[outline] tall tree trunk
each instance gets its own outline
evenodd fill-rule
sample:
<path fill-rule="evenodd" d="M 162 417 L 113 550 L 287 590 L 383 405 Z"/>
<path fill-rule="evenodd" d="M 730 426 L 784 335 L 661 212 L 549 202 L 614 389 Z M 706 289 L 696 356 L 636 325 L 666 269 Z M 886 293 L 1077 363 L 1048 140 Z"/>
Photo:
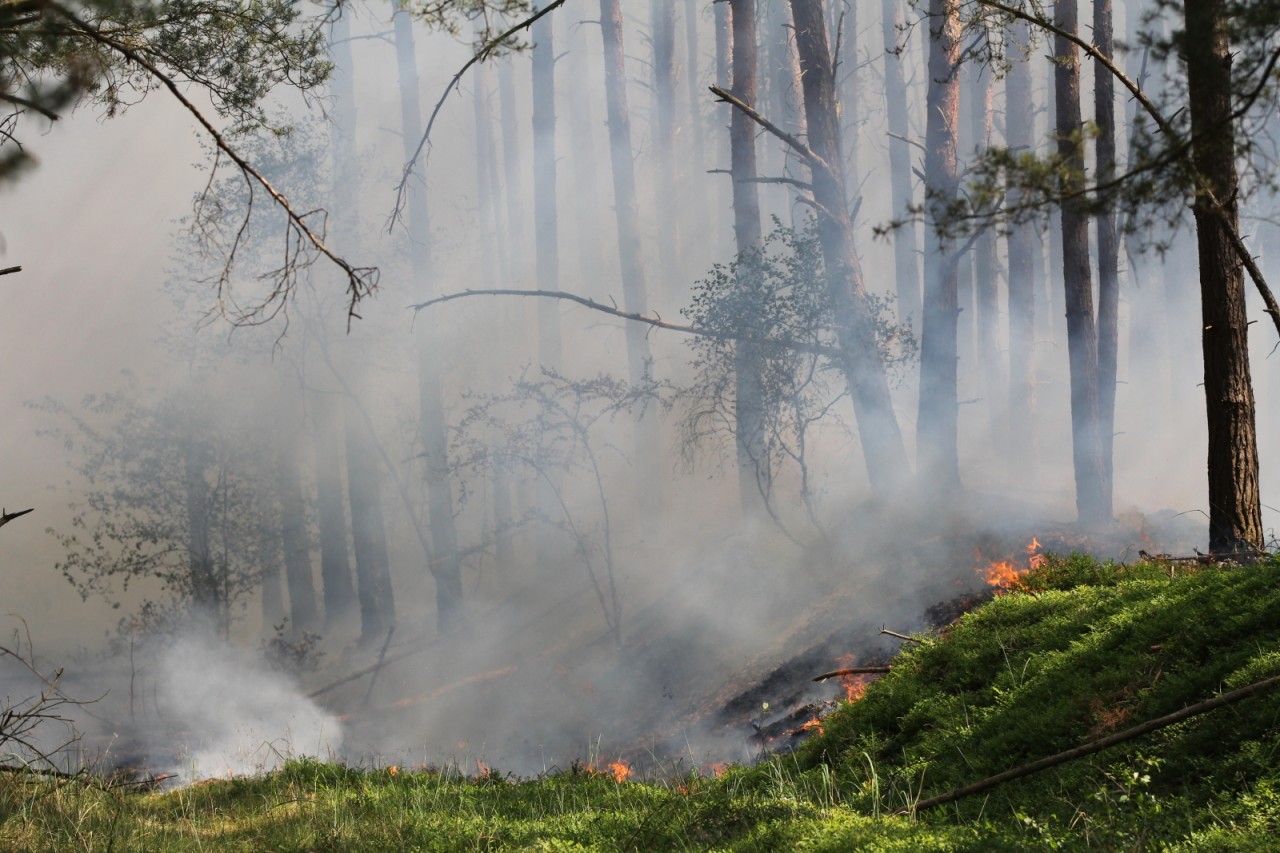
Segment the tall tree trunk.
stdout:
<path fill-rule="evenodd" d="M 1259 549 L 1263 544 L 1254 397 L 1248 355 L 1248 324 L 1242 266 L 1229 236 L 1239 228 L 1238 192 L 1231 78 L 1232 56 L 1226 32 L 1228 19 L 1227 0 L 1184 0 L 1186 34 L 1183 46 L 1188 85 L 1193 161 L 1201 183 L 1193 207 L 1197 233 L 1202 307 L 1202 336 L 1208 433 L 1209 548 L 1214 553 Z"/>
<path fill-rule="evenodd" d="M 907 481 L 909 468 L 898 422 L 892 407 L 885 370 L 855 248 L 842 165 L 839 120 L 822 0 L 790 0 L 800 65 L 809 145 L 826 166 L 813 168 L 813 196 L 819 210 L 818 229 L 840 344 L 845 353 L 843 365 L 860 434 L 864 458 L 873 491 L 880 499 L 893 497 Z"/>
<path fill-rule="evenodd" d="M 392 587 L 381 497 L 377 454 L 372 445 L 374 439 L 363 422 L 355 401 L 344 397 L 344 418 L 346 442 L 347 476 L 351 511 L 358 594 L 361 616 L 360 645 L 367 647 L 381 643 L 395 625 L 394 591 Z"/>
<path fill-rule="evenodd" d="M 266 523 L 264 518 L 258 529 L 259 544 L 257 558 L 262 569 L 262 592 L 261 605 L 262 633 L 264 637 L 270 638 L 274 636 L 277 627 L 284 627 L 287 616 L 283 592 L 280 556 L 280 539 L 277 531 L 272 524 Z"/>
<path fill-rule="evenodd" d="M 342 436 L 333 395 L 315 394 L 312 398 L 312 441 L 316 475 L 316 507 L 326 634 L 332 634 L 353 626 L 358 615 L 356 594 L 351 570 L 346 529 L 346 517 L 341 468 L 343 456 Z"/>
<path fill-rule="evenodd" d="M 655 185 L 660 198 L 673 201 L 677 198 L 677 170 L 675 158 L 676 118 L 676 40 L 674 10 L 675 0 L 651 0 L 651 38 L 653 51 L 652 72 L 652 127 L 656 165 Z M 670 298 L 681 301 L 679 246 L 677 206 L 658 218 L 657 229 L 662 283 L 658 297 L 661 301 Z"/>
<path fill-rule="evenodd" d="M 739 341 L 734 350 L 736 419 L 735 423 L 740 501 L 744 513 L 760 509 L 770 490 L 771 468 L 765 449 L 763 396 L 760 348 Z M 756 127 L 744 113 L 734 109 L 730 127 L 734 230 L 740 275 L 757 276 L 762 234 L 757 174 Z M 758 65 L 756 23 L 756 0 L 729 0 L 732 27 L 732 92 L 743 102 L 754 105 L 758 96 L 757 85 Z"/>
<path fill-rule="evenodd" d="M 1007 446 L 1011 471 L 1028 474 L 1035 458 L 1035 369 L 1036 291 L 1039 287 L 1040 251 L 1032 224 L 1024 222 L 1011 225 L 1008 236 L 1008 272 L 1009 380 Z M 1033 123 L 1015 118 L 1034 114 L 1029 25 L 1018 20 L 1011 25 L 1010 36 L 1012 63 L 1006 78 L 1006 143 L 1012 151 L 1029 152 L 1034 148 Z M 1009 194 L 1007 206 L 1015 210 L 1023 203 L 1024 193 L 1014 188 Z"/>
<path fill-rule="evenodd" d="M 1080 523 L 1091 527 L 1108 523 L 1112 516 L 1111 487 L 1103 461 L 1099 415 L 1098 353 L 1089 252 L 1089 220 L 1080 202 L 1069 197 L 1061 203 L 1063 276 L 1065 291 L 1068 352 L 1070 372 L 1072 429 L 1077 511 Z M 1068 167 L 1061 186 L 1064 196 L 1077 195 L 1084 182 L 1084 155 L 1082 133 L 1080 74 L 1078 48 L 1062 35 L 1054 35 L 1056 124 L 1059 154 Z M 1054 24 L 1065 33 L 1075 34 L 1078 30 L 1077 0 L 1057 0 L 1054 9 Z"/>
<path fill-rule="evenodd" d="M 310 539 L 304 498 L 298 469 L 296 436 L 301 432 L 300 425 L 301 418 L 287 417 L 285 426 L 277 428 L 275 437 L 275 476 L 277 497 L 280 509 L 280 536 L 283 549 L 285 579 L 288 591 L 291 636 L 298 638 L 319 628 L 319 616 L 312 572 Z M 294 399 L 287 399 L 286 406 L 295 403 Z M 299 396 L 294 392 L 289 392 L 289 398 Z M 299 398 L 296 402 L 299 408 L 302 402 Z"/>
<path fill-rule="evenodd" d="M 706 158 L 703 108 L 705 93 L 700 76 L 699 46 L 698 35 L 699 0 L 686 0 L 684 8 L 684 25 L 686 66 L 685 71 L 689 112 L 690 147 L 694 163 L 697 167 L 694 174 L 700 174 L 705 168 Z"/>
<path fill-rule="evenodd" d="M 732 79 L 732 25 L 728 2 L 713 3 L 716 48 L 715 79 L 716 85 L 723 86 Z M 730 182 L 717 182 L 717 238 L 714 245 L 717 252 L 724 232 L 724 213 L 731 207 L 732 191 Z M 718 127 L 721 114 L 729 116 L 732 122 L 733 108 L 726 105 L 723 112 L 715 112 L 715 118 Z"/>
<path fill-rule="evenodd" d="M 861 78 L 857 51 L 858 43 L 858 23 L 857 4 L 851 0 L 846 0 L 841 4 L 833 3 L 832 17 L 840 29 L 839 52 L 835 59 L 838 64 L 837 76 L 843 139 L 845 146 L 845 164 L 847 173 L 858 180 L 861 174 L 858 162 L 858 153 L 862 115 L 859 102 Z"/>
<path fill-rule="evenodd" d="M 890 178 L 892 201 L 892 219 L 900 224 L 893 232 L 898 321 L 919 327 L 922 307 L 916 226 L 909 212 L 914 202 L 914 195 L 908 120 L 908 94 L 898 40 L 902 21 L 901 0 L 882 0 L 884 47 L 884 74 L 889 140 Z"/>
<path fill-rule="evenodd" d="M 643 312 L 650 309 L 640 246 L 640 229 L 633 160 L 630 118 L 627 99 L 623 23 L 620 0 L 600 0 L 602 37 L 604 47 L 606 95 L 615 207 L 624 301 L 627 312 Z M 660 458 L 657 418 L 653 412 L 647 412 L 636 426 L 636 458 L 633 462 L 633 470 L 655 472 Z M 645 331 L 641 324 L 628 323 L 625 329 L 630 377 L 633 383 L 641 383 L 648 372 L 651 354 Z M 647 475 L 641 479 L 640 486 L 643 502 L 653 509 L 659 501 L 658 480 Z"/>
<path fill-rule="evenodd" d="M 597 298 L 606 297 L 598 282 L 607 278 L 602 241 L 599 236 L 599 209 L 596 203 L 600 196 L 595 130 L 597 122 L 592 109 L 598 104 L 594 97 L 586 97 L 588 88 L 583 81 L 590 80 L 586 26 L 575 22 L 568 16 L 556 15 L 563 23 L 565 72 L 568 80 L 580 82 L 583 88 L 569 91 L 572 107 L 566 111 L 572 158 L 570 171 L 576 203 L 572 204 L 581 280 L 576 290 Z"/>
<path fill-rule="evenodd" d="M 212 522 L 212 510 L 210 505 L 209 486 L 205 478 L 207 451 L 194 442 L 187 441 L 183 447 L 188 559 L 191 581 L 191 599 L 193 607 L 199 614 L 216 616 L 221 624 L 224 605 L 215 573 L 215 564 L 210 537 L 210 526 Z"/>
<path fill-rule="evenodd" d="M 1109 209 L 1096 217 L 1098 244 L 1098 327 L 1099 440 L 1106 480 L 1114 490 L 1114 444 L 1119 332 L 1119 239 L 1115 213 Z M 1116 135 L 1114 78 L 1100 67 L 1094 67 L 1095 118 L 1098 134 L 1096 144 L 1096 182 L 1102 185 L 1114 178 L 1116 163 Z M 1107 58 L 1113 57 L 1113 21 L 1111 0 L 1093 0 L 1093 31 L 1095 46 Z"/>
<path fill-rule="evenodd" d="M 551 18 L 544 16 L 533 25 L 532 76 L 534 197 L 535 217 L 535 247 L 538 288 L 544 290 L 560 290 L 556 141 L 555 72 L 556 59 Z M 561 366 L 561 329 L 558 300 L 538 300 L 538 349 L 540 362 L 546 367 L 558 371 Z"/>
<path fill-rule="evenodd" d="M 958 321 L 957 258 L 953 240 L 940 230 L 945 209 L 958 192 L 957 161 L 957 139 L 959 115 L 959 89 L 960 29 L 957 0 L 930 0 L 927 22 L 929 33 L 925 179 L 927 203 L 925 269 L 925 293 L 920 354 L 921 371 L 917 447 L 917 463 L 920 477 L 934 489 L 949 492 L 960 490 L 958 457 L 957 328 Z"/>
<path fill-rule="evenodd" d="M 415 330 L 418 348 L 419 426 L 427 489 L 427 510 L 431 539 L 431 552 L 425 555 L 436 589 L 437 629 L 443 633 L 453 630 L 463 623 L 463 595 L 448 455 L 448 437 L 438 369 L 439 355 L 431 338 L 431 323 L 418 323 Z M 400 94 L 405 162 L 412 158 L 422 132 L 419 87 L 412 19 L 405 7 L 393 0 L 393 20 Z M 432 296 L 431 280 L 433 272 L 432 243 L 426 196 L 421 186 L 410 186 L 407 223 L 411 247 L 411 260 L 416 298 L 423 302 Z"/>
<path fill-rule="evenodd" d="M 760 74 L 759 85 L 763 90 L 759 99 L 766 105 L 764 111 L 776 124 L 799 138 L 805 136 L 804 97 L 800 80 L 800 71 L 789 4 L 776 0 L 767 0 L 761 14 L 762 31 L 761 36 L 763 69 Z M 802 214 L 795 207 L 793 190 L 783 185 L 765 186 L 763 194 L 763 215 L 795 225 L 803 224 Z M 762 171 L 768 176 L 781 176 L 791 172 L 791 152 L 777 147 L 768 147 L 765 152 L 777 152 L 770 156 L 766 155 Z"/>
<path fill-rule="evenodd" d="M 1007 423 L 1004 372 L 1000 357 L 999 302 L 999 263 L 996 228 L 987 227 L 978 235 L 973 245 L 973 277 L 975 312 L 976 361 L 982 395 L 985 399 L 989 434 L 994 446 L 1005 447 L 1003 425 Z M 972 88 L 971 119 L 975 156 L 979 155 L 993 144 L 994 122 L 994 71 L 977 62 L 970 66 L 972 70 Z M 979 36 L 984 41 L 990 37 L 984 27 Z"/>
<path fill-rule="evenodd" d="M 508 255 L 512 259 L 510 264 L 516 284 L 523 284 L 522 269 L 524 265 L 525 247 L 526 210 L 522 191 L 521 140 L 516 117 L 516 99 L 514 77 L 515 55 L 504 58 L 499 65 L 499 93 L 503 156 Z"/>

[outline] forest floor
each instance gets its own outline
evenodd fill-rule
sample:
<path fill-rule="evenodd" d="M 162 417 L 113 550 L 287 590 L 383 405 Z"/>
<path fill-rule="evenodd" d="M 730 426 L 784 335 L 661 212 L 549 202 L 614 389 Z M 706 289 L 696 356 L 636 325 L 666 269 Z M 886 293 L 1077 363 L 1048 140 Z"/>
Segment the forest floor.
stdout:
<path fill-rule="evenodd" d="M 921 808 L 936 796 L 1058 753 L 1103 739 L 1280 674 L 1280 558 L 1245 567 L 1156 560 L 1121 566 L 1078 556 L 1049 560 L 1019 578 L 1014 589 L 902 647 L 889 673 L 811 727 L 819 733 L 786 755 L 766 755 L 756 764 L 638 780 L 623 766 L 581 764 L 533 779 L 514 778 L 494 768 L 477 776 L 452 768 L 350 767 L 305 760 L 264 775 L 209 781 L 163 792 L 14 773 L 0 773 L 0 850 L 90 850 L 772 850 L 1273 849 L 1280 827 L 1280 689 L 1267 689 L 1096 752 L 932 808 Z"/>

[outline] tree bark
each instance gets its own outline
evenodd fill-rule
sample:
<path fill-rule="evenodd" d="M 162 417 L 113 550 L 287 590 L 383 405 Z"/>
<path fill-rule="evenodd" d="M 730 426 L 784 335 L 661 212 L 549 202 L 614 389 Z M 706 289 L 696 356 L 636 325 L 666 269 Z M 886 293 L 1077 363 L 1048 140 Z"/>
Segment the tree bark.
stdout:
<path fill-rule="evenodd" d="M 1061 238 L 1070 374 L 1073 452 L 1078 520 L 1086 528 L 1107 524 L 1112 517 L 1111 488 L 1103 460 L 1099 414 L 1098 353 L 1089 252 L 1088 216 L 1078 201 L 1068 197 L 1061 203 L 1062 233 Z M 1055 108 L 1059 155 L 1067 167 L 1060 187 L 1065 197 L 1077 193 L 1084 184 L 1084 157 L 1082 131 L 1079 53 L 1072 41 L 1055 34 Z M 1078 30 L 1077 0 L 1058 0 L 1054 7 L 1054 24 L 1061 30 L 1074 35 Z"/>
<path fill-rule="evenodd" d="M 883 0 L 882 8 L 885 49 L 884 64 L 885 90 L 889 138 L 890 181 L 892 200 L 892 220 L 899 223 L 893 233 L 898 321 L 920 327 L 922 303 L 916 226 L 908 211 L 914 202 L 914 194 L 908 122 L 908 94 L 898 40 L 903 18 L 900 0 Z"/>
<path fill-rule="evenodd" d="M 316 473 L 316 507 L 326 634 L 342 631 L 349 626 L 353 627 L 358 614 L 346 533 L 346 516 L 341 469 L 343 448 L 334 398 L 326 393 L 312 396 L 312 441 Z"/>
<path fill-rule="evenodd" d="M 301 430 L 295 428 L 301 418 L 288 418 L 289 429 L 277 428 L 275 437 L 275 471 L 276 489 L 280 512 L 280 537 L 283 549 L 285 580 L 288 592 L 291 636 L 298 638 L 319 628 L 319 620 L 311 560 L 309 532 L 304 499 L 297 461 L 296 439 Z M 294 404 L 294 400 L 287 400 L 286 405 Z"/>
<path fill-rule="evenodd" d="M 985 400 L 988 433 L 994 447 L 1005 448 L 1004 428 L 1008 421 L 1005 394 L 1007 386 L 1000 357 L 999 288 L 1000 271 L 997 229 L 987 226 L 976 238 L 973 245 L 973 279 L 975 314 L 976 362 L 982 396 Z M 971 121 L 976 157 L 993 144 L 994 122 L 994 71 L 979 63 L 972 63 L 972 85 Z M 989 37 L 984 28 L 980 35 L 984 41 Z"/>
<path fill-rule="evenodd" d="M 1031 223 L 1011 224 L 1007 240 L 1008 262 L 1007 288 L 1009 339 L 1009 378 L 1007 447 L 1011 471 L 1028 474 L 1035 458 L 1035 365 L 1036 291 L 1039 285 L 1038 271 L 1041 254 Z M 1006 143 L 1012 151 L 1034 151 L 1033 122 L 1011 118 L 1034 114 L 1032 81 L 1029 25 L 1023 21 L 1014 21 L 1010 30 L 1012 61 L 1006 80 Z M 1008 194 L 1007 206 L 1016 210 L 1023 202 L 1023 193 L 1015 188 Z"/>
<path fill-rule="evenodd" d="M 1186 64 L 1192 137 L 1192 157 L 1200 182 L 1193 206 L 1199 255 L 1205 388 L 1209 444 L 1208 453 L 1209 546 L 1212 553 L 1259 549 L 1263 545 L 1254 398 L 1248 355 L 1248 327 L 1243 269 L 1229 237 L 1229 229 L 1239 229 L 1238 192 L 1231 80 L 1232 56 L 1226 33 L 1228 14 L 1226 0 L 1185 0 L 1184 9 L 1186 34 L 1183 49 Z"/>
<path fill-rule="evenodd" d="M 639 219 L 631 139 L 631 128 L 626 89 L 626 74 L 622 14 L 620 0 L 600 0 L 601 24 L 605 62 L 605 82 L 615 207 L 624 301 L 628 311 L 642 313 L 649 307 L 644 268 L 641 256 Z M 660 459 L 657 417 L 650 411 L 644 415 L 636 426 L 636 469 L 656 473 L 655 462 Z M 647 374 L 652 357 L 648 341 L 641 326 L 631 323 L 625 329 L 630 378 L 633 383 L 641 383 Z M 652 510 L 659 503 L 658 480 L 653 476 L 641 478 L 640 491 L 643 501 Z"/>
<path fill-rule="evenodd" d="M 1106 481 L 1114 491 L 1114 446 L 1119 326 L 1119 235 L 1114 211 L 1108 209 L 1096 217 L 1098 244 L 1098 374 L 1099 440 Z M 1114 178 L 1116 166 L 1116 135 L 1114 77 L 1097 67 L 1094 74 L 1095 122 L 1098 132 L 1095 153 L 1097 183 L 1103 184 Z M 1113 17 L 1111 0 L 1093 0 L 1093 24 L 1094 44 L 1101 54 L 1109 59 L 1113 56 Z"/>
<path fill-rule="evenodd" d="M 676 39 L 674 11 L 675 0 L 650 0 L 652 57 L 652 125 L 656 171 L 654 178 L 658 198 L 677 204 L 677 168 L 675 160 L 676 122 Z M 679 275 L 680 265 L 679 216 L 670 208 L 657 222 L 659 260 L 662 280 L 658 295 L 659 300 L 673 298 L 679 301 L 683 295 Z"/>
<path fill-rule="evenodd" d="M 944 225 L 946 206 L 958 193 L 957 140 L 959 113 L 959 91 L 960 27 L 957 0 L 930 0 L 927 22 L 929 34 L 927 112 L 925 152 L 926 217 L 925 294 L 920 345 L 920 389 L 917 448 L 917 465 L 921 480 L 942 493 L 958 491 L 961 487 L 958 459 L 957 327 L 959 315 L 957 280 L 958 260 L 953 240 L 940 230 Z"/>
<path fill-rule="evenodd" d="M 842 151 L 831 58 L 822 0 L 790 0 L 801 72 L 809 146 L 823 164 L 813 166 L 813 198 L 819 212 L 818 231 L 825 264 L 828 288 L 841 346 L 846 352 L 843 365 L 861 438 L 863 453 L 873 493 L 880 498 L 892 498 L 905 483 L 910 472 L 901 433 L 891 402 L 885 370 L 857 256 L 842 166 Z"/>
<path fill-rule="evenodd" d="M 437 629 L 443 633 L 453 630 L 463 623 L 463 596 L 448 456 L 448 437 L 438 369 L 439 354 L 432 343 L 430 323 L 417 325 L 420 440 L 425 463 L 428 520 L 431 536 L 431 549 L 425 556 L 436 587 Z M 420 96 L 412 18 L 399 0 L 393 0 L 393 22 L 401 100 L 402 132 L 406 161 L 411 158 L 421 133 Z M 425 299 L 430 297 L 433 268 L 432 239 L 426 195 L 421 186 L 409 189 L 407 225 L 410 239 L 411 265 L 415 292 Z M 376 478 L 376 466 L 369 470 Z"/>
<path fill-rule="evenodd" d="M 385 533 L 377 455 L 355 402 L 344 397 L 344 416 L 349 497 L 351 509 L 358 596 L 361 615 L 360 645 L 367 648 L 382 643 L 395 624 L 395 605 Z"/>
<path fill-rule="evenodd" d="M 771 467 L 765 451 L 763 393 L 760 372 L 761 349 L 738 341 L 734 349 L 736 419 L 735 424 L 740 502 L 745 514 L 764 508 L 762 498 L 770 492 Z M 733 110 L 730 128 L 734 228 L 739 274 L 755 275 L 761 249 L 762 234 L 758 184 L 753 181 L 758 176 L 754 124 L 741 111 Z M 758 96 L 758 66 L 755 0 L 729 0 L 732 27 L 733 93 L 747 104 L 754 104 Z"/>

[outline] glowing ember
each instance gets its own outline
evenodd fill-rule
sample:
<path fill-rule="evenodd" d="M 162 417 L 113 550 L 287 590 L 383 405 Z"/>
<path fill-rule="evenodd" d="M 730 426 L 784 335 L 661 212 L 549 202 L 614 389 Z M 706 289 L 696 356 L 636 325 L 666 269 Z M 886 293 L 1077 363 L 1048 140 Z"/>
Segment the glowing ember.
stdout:
<path fill-rule="evenodd" d="M 394 777 L 399 775 L 399 768 L 395 765 L 391 765 L 387 767 L 387 771 L 389 775 Z"/>
<path fill-rule="evenodd" d="M 631 767 L 623 760 L 609 764 L 609 770 L 616 782 L 621 783 L 630 778 L 633 772 Z"/>

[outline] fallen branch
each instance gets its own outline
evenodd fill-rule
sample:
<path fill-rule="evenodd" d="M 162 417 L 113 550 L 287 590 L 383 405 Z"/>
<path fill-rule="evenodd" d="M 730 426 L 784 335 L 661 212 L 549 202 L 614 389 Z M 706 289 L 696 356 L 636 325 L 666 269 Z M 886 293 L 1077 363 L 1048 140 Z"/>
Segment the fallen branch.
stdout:
<path fill-rule="evenodd" d="M 6 268 L 0 269 L 0 275 L 5 275 L 17 273 L 22 271 L 22 266 L 12 266 Z"/>
<path fill-rule="evenodd" d="M 880 666 L 866 666 L 846 668 L 826 673 L 813 678 L 812 681 L 817 682 L 822 682 L 831 678 L 849 675 L 880 674 L 884 674 L 891 671 L 893 667 L 886 665 Z"/>
<path fill-rule="evenodd" d="M 566 300 L 621 319 L 644 323 L 654 327 L 704 337 L 787 349 L 839 359 L 843 357 L 843 351 L 836 347 L 789 339 L 751 336 L 704 327 L 672 323 L 655 316 L 626 311 L 600 303 L 586 297 L 563 291 L 504 289 L 474 289 L 439 296 L 418 304 L 407 306 L 416 312 L 438 304 L 475 296 L 509 296 L 551 298 Z"/>
<path fill-rule="evenodd" d="M 883 635 L 888 635 L 902 640 L 919 644 L 924 642 L 921 639 L 907 635 L 884 628 L 883 628 L 878 632 Z"/>
<path fill-rule="evenodd" d="M 1193 705 L 1103 738 L 1016 768 L 1011 769 L 971 784 L 919 802 L 896 813 L 902 815 L 914 813 L 969 796 L 1011 780 L 1024 777 L 1048 768 L 1099 752 L 1112 746 L 1249 697 L 1280 683 L 1280 674 Z"/>
<path fill-rule="evenodd" d="M 0 509 L 0 527 L 4 526 L 15 519 L 25 515 L 34 511 L 34 508 L 29 508 L 27 509 L 10 514 L 5 509 Z"/>
<path fill-rule="evenodd" d="M 1248 560 L 1253 561 L 1267 556 L 1266 552 L 1258 551 L 1240 551 L 1208 554 L 1199 552 L 1191 556 L 1174 556 L 1167 554 L 1153 554 L 1141 549 L 1138 553 L 1139 559 L 1155 562 L 1183 562 L 1203 564 L 1209 564 L 1229 560 Z"/>

